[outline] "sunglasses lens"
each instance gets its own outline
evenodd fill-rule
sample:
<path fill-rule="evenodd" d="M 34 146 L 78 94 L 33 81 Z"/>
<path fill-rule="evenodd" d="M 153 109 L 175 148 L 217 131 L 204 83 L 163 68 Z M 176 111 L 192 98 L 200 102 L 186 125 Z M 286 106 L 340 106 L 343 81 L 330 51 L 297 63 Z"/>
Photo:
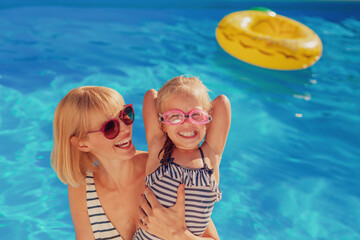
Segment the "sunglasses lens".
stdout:
<path fill-rule="evenodd" d="M 104 129 L 104 133 L 105 137 L 109 139 L 113 139 L 118 135 L 119 131 L 119 125 L 117 121 L 113 120 L 111 120 L 105 125 Z"/>
<path fill-rule="evenodd" d="M 127 106 L 123 111 L 122 116 L 122 118 L 121 118 L 123 122 L 127 125 L 131 125 L 133 123 L 134 119 L 134 112 L 132 107 L 131 106 Z"/>

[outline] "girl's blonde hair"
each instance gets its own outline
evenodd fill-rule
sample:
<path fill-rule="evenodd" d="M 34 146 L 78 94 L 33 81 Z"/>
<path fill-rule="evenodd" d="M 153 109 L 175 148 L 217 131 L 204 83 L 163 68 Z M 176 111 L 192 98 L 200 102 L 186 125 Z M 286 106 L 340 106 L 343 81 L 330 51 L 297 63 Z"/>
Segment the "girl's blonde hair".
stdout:
<path fill-rule="evenodd" d="M 105 119 L 113 117 L 114 113 L 120 111 L 120 107 L 125 104 L 122 97 L 116 90 L 107 87 L 89 86 L 85 86 L 70 90 L 57 106 L 54 116 L 53 127 L 53 147 L 51 155 L 51 164 L 53 168 L 62 182 L 74 186 L 85 183 L 85 177 L 86 171 L 94 171 L 96 159 L 90 153 L 80 151 L 76 146 L 72 145 L 70 139 L 74 136 L 79 140 L 86 139 L 90 124 L 92 114 L 103 114 Z"/>
<path fill-rule="evenodd" d="M 175 95 L 182 95 L 185 97 L 190 96 L 199 99 L 202 105 L 203 110 L 211 113 L 211 100 L 209 94 L 209 90 L 202 82 L 199 78 L 195 77 L 185 77 L 183 74 L 170 80 L 165 83 L 158 92 L 157 96 L 156 105 L 158 113 L 163 113 L 164 109 L 164 103 L 168 100 Z M 159 159 L 163 152 L 163 160 L 166 164 L 174 148 L 174 145 L 169 137 L 168 137 L 158 155 Z"/>
<path fill-rule="evenodd" d="M 209 94 L 208 95 L 209 90 L 202 82 L 199 78 L 195 77 L 185 77 L 183 74 L 170 80 L 165 83 L 158 92 L 156 104 L 158 112 L 161 113 L 163 112 L 164 102 L 173 96 L 180 94 L 185 96 L 191 96 L 195 97 L 201 101 L 203 109 L 204 110 L 209 112 L 211 109 L 211 100 Z"/>

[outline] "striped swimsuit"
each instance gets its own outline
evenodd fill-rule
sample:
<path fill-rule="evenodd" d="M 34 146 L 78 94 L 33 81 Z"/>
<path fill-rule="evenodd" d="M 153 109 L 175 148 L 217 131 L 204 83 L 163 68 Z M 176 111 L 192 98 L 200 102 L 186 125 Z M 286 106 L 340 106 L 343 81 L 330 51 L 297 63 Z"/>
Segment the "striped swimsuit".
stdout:
<path fill-rule="evenodd" d="M 204 167 L 199 169 L 187 168 L 174 163 L 174 158 L 170 158 L 167 164 L 162 163 L 155 171 L 146 177 L 146 184 L 154 193 L 161 204 L 166 207 L 170 207 L 175 204 L 177 197 L 177 189 L 180 184 L 184 182 L 185 188 L 185 219 L 187 227 L 194 235 L 201 236 L 204 232 L 211 218 L 211 215 L 215 201 L 219 201 L 221 198 L 221 191 L 212 176 L 212 170 L 210 170 L 205 162 L 202 150 L 199 147 Z M 132 240 L 149 239 L 161 239 L 148 233 L 140 228 L 138 228 Z"/>
<path fill-rule="evenodd" d="M 101 204 L 98 197 L 95 186 L 93 174 L 92 172 L 87 172 L 86 179 L 86 185 L 87 207 L 89 216 L 92 229 L 94 234 L 95 240 L 101 240 L 99 239 L 105 240 L 109 239 L 116 240 L 123 240 L 123 239 L 113 225 L 109 220 L 105 214 Z"/>

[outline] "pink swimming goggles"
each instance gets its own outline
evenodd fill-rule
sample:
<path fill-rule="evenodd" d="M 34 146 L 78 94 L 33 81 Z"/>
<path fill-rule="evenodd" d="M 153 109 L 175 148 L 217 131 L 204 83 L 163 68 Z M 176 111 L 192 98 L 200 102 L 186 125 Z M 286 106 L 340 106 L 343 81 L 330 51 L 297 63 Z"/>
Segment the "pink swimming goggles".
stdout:
<path fill-rule="evenodd" d="M 176 125 L 183 124 L 187 117 L 192 124 L 203 125 L 208 123 L 212 121 L 212 117 L 206 112 L 202 110 L 198 109 L 194 109 L 189 112 L 189 113 L 185 114 L 183 111 L 179 110 L 172 110 L 165 112 L 162 114 L 159 113 L 159 122 L 161 122 L 168 125 Z"/>

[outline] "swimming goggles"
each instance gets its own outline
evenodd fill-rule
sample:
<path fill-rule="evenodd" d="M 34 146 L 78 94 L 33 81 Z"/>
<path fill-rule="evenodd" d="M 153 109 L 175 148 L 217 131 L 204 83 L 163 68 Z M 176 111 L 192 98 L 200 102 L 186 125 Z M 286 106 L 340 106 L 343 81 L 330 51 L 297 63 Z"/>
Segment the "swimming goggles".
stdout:
<path fill-rule="evenodd" d="M 86 133 L 102 132 L 104 136 L 108 139 L 113 139 L 117 137 L 120 132 L 120 123 L 118 119 L 111 119 L 104 123 L 103 125 L 99 130 L 91 131 L 90 131 Z M 123 109 L 121 110 L 119 114 L 119 118 L 127 125 L 131 125 L 133 123 L 135 115 L 134 112 L 132 104 L 127 104 L 129 105 L 125 105 Z"/>
<path fill-rule="evenodd" d="M 208 123 L 212 121 L 212 117 L 206 112 L 202 110 L 198 109 L 194 109 L 189 112 L 189 113 L 185 114 L 183 111 L 179 110 L 172 110 L 165 112 L 162 114 L 159 113 L 159 122 L 161 122 L 168 125 L 176 125 L 183 124 L 187 117 L 192 124 L 203 125 Z"/>

